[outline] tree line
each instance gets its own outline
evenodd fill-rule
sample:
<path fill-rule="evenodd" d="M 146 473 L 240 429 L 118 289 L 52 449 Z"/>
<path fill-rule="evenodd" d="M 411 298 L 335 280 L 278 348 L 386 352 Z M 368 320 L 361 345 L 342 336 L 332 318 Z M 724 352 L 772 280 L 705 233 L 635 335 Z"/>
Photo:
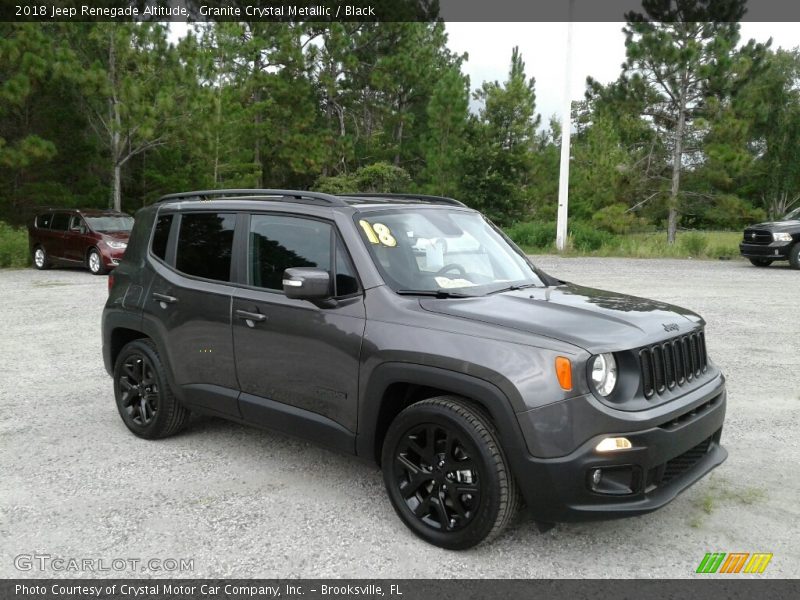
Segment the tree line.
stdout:
<path fill-rule="evenodd" d="M 165 23 L 0 23 L 0 219 L 19 224 L 38 206 L 116 207 L 132 212 L 163 194 L 181 190 L 230 187 L 306 188 L 327 191 L 412 191 L 457 197 L 502 224 L 555 221 L 561 132 L 557 121 L 544 122 L 536 107 L 536 81 L 526 73 L 525 58 L 514 48 L 504 81 L 485 82 L 474 92 L 462 69 L 468 57 L 448 50 L 445 23 L 323 23 L 215 22 L 195 25 L 190 35 L 172 44 Z M 797 50 L 773 50 L 768 43 L 740 43 L 741 2 L 731 0 L 712 13 L 703 2 L 678 3 L 682 12 L 664 13 L 659 2 L 645 2 L 645 12 L 625 16 L 626 61 L 617 80 L 605 85 L 588 78 L 584 100 L 572 104 L 574 122 L 570 182 L 570 218 L 610 232 L 665 229 L 671 242 L 678 227 L 726 229 L 785 213 L 800 198 L 800 55 Z"/>

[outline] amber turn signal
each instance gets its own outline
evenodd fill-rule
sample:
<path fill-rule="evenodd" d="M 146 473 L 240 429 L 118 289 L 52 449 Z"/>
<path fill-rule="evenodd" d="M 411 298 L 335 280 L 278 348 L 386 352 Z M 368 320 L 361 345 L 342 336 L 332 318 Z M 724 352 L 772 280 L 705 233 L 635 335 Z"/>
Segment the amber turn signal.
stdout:
<path fill-rule="evenodd" d="M 557 356 L 555 362 L 556 373 L 560 386 L 567 391 L 572 391 L 572 375 L 571 362 L 567 357 Z"/>

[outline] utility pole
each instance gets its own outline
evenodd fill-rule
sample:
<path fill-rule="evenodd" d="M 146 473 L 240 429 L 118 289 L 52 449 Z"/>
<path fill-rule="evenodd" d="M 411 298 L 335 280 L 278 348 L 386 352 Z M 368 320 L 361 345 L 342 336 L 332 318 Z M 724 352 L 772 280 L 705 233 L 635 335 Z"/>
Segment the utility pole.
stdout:
<path fill-rule="evenodd" d="M 558 202 L 556 246 L 560 253 L 565 250 L 567 239 L 567 232 L 569 184 L 571 125 L 571 83 L 572 43 L 573 25 L 572 21 L 574 0 L 569 0 L 569 13 L 567 27 L 567 39 L 564 94 L 561 128 L 561 147 Z"/>

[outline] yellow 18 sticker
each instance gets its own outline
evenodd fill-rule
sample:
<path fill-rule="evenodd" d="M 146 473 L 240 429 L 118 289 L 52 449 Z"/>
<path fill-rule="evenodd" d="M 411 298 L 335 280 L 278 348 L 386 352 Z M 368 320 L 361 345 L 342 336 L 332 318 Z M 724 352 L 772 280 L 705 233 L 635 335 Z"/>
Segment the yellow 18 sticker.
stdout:
<path fill-rule="evenodd" d="M 365 220 L 360 220 L 359 224 L 364 231 L 369 241 L 373 244 L 381 244 L 388 247 L 394 247 L 397 245 L 397 241 L 393 236 L 389 227 L 381 223 L 376 223 L 372 225 Z"/>

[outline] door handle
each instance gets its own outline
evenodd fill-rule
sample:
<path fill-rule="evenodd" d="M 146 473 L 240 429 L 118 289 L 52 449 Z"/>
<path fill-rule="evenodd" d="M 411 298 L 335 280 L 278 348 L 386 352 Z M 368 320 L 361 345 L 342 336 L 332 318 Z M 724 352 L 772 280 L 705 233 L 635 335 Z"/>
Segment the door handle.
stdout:
<path fill-rule="evenodd" d="M 153 298 L 163 304 L 173 304 L 178 302 L 178 299 L 176 297 L 159 293 L 153 293 L 152 296 Z"/>
<path fill-rule="evenodd" d="M 267 320 L 267 316 L 263 314 L 257 313 L 241 310 L 236 310 L 237 317 L 241 319 L 246 321 L 248 325 L 252 327 L 255 322 L 262 322 Z"/>

